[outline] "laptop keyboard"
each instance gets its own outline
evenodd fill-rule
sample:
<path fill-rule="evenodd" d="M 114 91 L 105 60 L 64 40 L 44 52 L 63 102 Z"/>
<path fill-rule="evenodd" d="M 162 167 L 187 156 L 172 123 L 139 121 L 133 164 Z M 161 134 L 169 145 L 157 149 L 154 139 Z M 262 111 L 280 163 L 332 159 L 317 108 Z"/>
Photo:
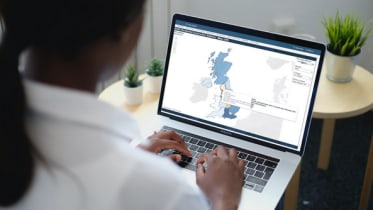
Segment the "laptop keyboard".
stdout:
<path fill-rule="evenodd" d="M 236 147 L 237 153 L 238 158 L 244 160 L 245 169 L 244 174 L 243 187 L 261 193 L 264 189 L 275 169 L 279 162 L 279 159 L 267 156 L 247 150 L 244 150 Z M 172 128 L 168 127 L 164 127 L 163 130 L 174 130 L 177 134 L 181 136 L 188 148 L 191 152 L 193 156 L 189 157 L 182 155 L 182 160 L 178 163 L 181 167 L 196 171 L 196 163 L 198 158 L 201 154 L 210 152 L 214 149 L 219 145 L 221 145 L 228 149 L 232 147 L 232 146 L 226 144 L 202 137 L 182 131 Z M 177 154 L 175 153 L 180 153 L 174 150 L 165 150 L 160 153 L 160 155 Z"/>

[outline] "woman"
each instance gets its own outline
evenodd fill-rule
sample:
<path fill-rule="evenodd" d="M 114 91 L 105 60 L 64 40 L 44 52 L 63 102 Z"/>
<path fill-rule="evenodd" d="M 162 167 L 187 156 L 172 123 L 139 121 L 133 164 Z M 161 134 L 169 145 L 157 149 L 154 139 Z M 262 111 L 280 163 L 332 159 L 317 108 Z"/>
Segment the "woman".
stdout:
<path fill-rule="evenodd" d="M 211 153 L 203 155 L 198 161 L 197 175 L 197 183 L 202 191 L 195 190 L 185 182 L 177 165 L 166 159 L 153 154 L 167 148 L 174 148 L 188 156 L 190 153 L 178 135 L 173 132 L 158 132 L 149 137 L 150 141 L 138 149 L 132 148 L 129 143 L 131 139 L 139 138 L 139 132 L 134 121 L 125 113 L 107 104 L 97 101 L 94 95 L 96 84 L 101 80 L 119 71 L 135 47 L 142 27 L 144 12 L 144 0 L 3 0 L 0 6 L 5 28 L 0 49 L 0 67 L 2 75 L 1 102 L 2 115 L 0 149 L 0 209 L 55 209 L 111 209 L 213 209 L 237 209 L 240 197 L 243 167 L 243 163 L 236 158 L 236 152 L 232 149 L 227 151 L 220 146 Z M 28 50 L 28 58 L 21 76 L 18 70 L 18 61 L 21 53 Z M 181 156 L 173 156 L 177 162 Z M 201 165 L 206 162 L 208 170 Z"/>

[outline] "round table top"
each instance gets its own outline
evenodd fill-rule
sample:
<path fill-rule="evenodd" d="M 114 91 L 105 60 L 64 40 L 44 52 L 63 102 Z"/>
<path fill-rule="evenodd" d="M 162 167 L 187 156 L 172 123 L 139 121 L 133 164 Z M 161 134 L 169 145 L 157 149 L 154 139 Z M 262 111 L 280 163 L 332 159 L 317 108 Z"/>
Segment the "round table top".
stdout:
<path fill-rule="evenodd" d="M 106 88 L 99 94 L 98 99 L 109 103 L 117 107 L 119 107 L 129 112 L 136 119 L 140 126 L 140 129 L 144 137 L 149 136 L 154 131 L 156 127 L 155 125 L 159 124 L 159 119 L 154 116 L 156 116 L 159 99 L 159 93 L 150 93 L 145 85 L 143 92 L 143 100 L 141 104 L 137 105 L 127 105 L 125 102 L 124 95 L 123 80 L 119 80 Z"/>
<path fill-rule="evenodd" d="M 326 78 L 326 69 L 324 65 L 320 79 L 315 103 L 313 111 L 313 117 L 325 119 L 330 118 L 334 119 L 352 117 L 366 112 L 373 109 L 373 74 L 360 66 L 356 66 L 352 81 L 345 83 L 337 83 L 330 81 Z"/>

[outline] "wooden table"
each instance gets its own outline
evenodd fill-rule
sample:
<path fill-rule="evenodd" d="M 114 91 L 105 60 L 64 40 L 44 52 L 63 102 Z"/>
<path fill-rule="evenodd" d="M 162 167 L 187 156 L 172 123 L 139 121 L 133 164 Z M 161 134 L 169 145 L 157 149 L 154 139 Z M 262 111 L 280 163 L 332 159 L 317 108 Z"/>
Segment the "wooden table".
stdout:
<path fill-rule="evenodd" d="M 360 198 L 359 206 L 359 210 L 365 210 L 368 208 L 370 193 L 372 188 L 373 178 L 373 131 L 372 133 L 370 147 L 368 155 L 366 167 L 365 172 L 364 179 L 361 191 Z"/>
<path fill-rule="evenodd" d="M 157 128 L 153 125 L 157 125 L 157 120 L 156 116 L 159 98 L 159 93 L 151 93 L 147 91 L 147 87 L 144 87 L 143 97 L 143 101 L 141 104 L 132 106 L 125 104 L 123 89 L 123 80 L 119 80 L 106 88 L 99 94 L 98 99 L 107 102 L 113 105 L 121 108 L 127 111 L 132 114 L 139 124 L 142 135 L 145 137 L 149 136 Z"/>
<path fill-rule="evenodd" d="M 373 109 L 373 74 L 361 67 L 357 66 L 353 75 L 353 81 L 346 83 L 337 83 L 329 81 L 326 77 L 326 68 L 323 69 L 321 76 L 313 113 L 313 118 L 323 119 L 322 133 L 321 137 L 318 162 L 318 168 L 326 170 L 329 165 L 330 154 L 334 131 L 335 121 L 338 119 L 352 117 L 362 114 Z"/>

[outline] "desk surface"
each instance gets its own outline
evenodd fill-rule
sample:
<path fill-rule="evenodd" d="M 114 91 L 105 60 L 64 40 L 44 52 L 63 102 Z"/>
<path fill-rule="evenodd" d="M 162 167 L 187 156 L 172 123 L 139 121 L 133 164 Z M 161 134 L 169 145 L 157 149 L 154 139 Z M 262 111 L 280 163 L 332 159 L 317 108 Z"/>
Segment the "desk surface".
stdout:
<path fill-rule="evenodd" d="M 321 119 L 332 118 L 334 119 L 352 117 L 361 114 L 373 109 L 373 74 L 358 65 L 356 68 L 354 72 L 352 81 L 347 83 L 337 83 L 329 81 L 326 77 L 326 68 L 323 69 L 321 75 L 317 94 L 313 114 L 313 118 L 323 118 Z"/>
<path fill-rule="evenodd" d="M 136 105 L 132 106 L 126 105 L 124 98 L 123 80 L 121 80 L 116 82 L 109 86 L 101 92 L 98 98 L 103 101 L 107 102 L 117 107 L 119 107 L 130 112 L 137 121 L 140 126 L 141 131 L 143 136 L 146 137 L 153 133 L 157 128 L 153 127 L 161 122 L 156 121 L 160 119 L 155 117 L 156 115 L 159 98 L 159 93 L 150 93 L 144 87 L 143 101 L 140 105 Z"/>

